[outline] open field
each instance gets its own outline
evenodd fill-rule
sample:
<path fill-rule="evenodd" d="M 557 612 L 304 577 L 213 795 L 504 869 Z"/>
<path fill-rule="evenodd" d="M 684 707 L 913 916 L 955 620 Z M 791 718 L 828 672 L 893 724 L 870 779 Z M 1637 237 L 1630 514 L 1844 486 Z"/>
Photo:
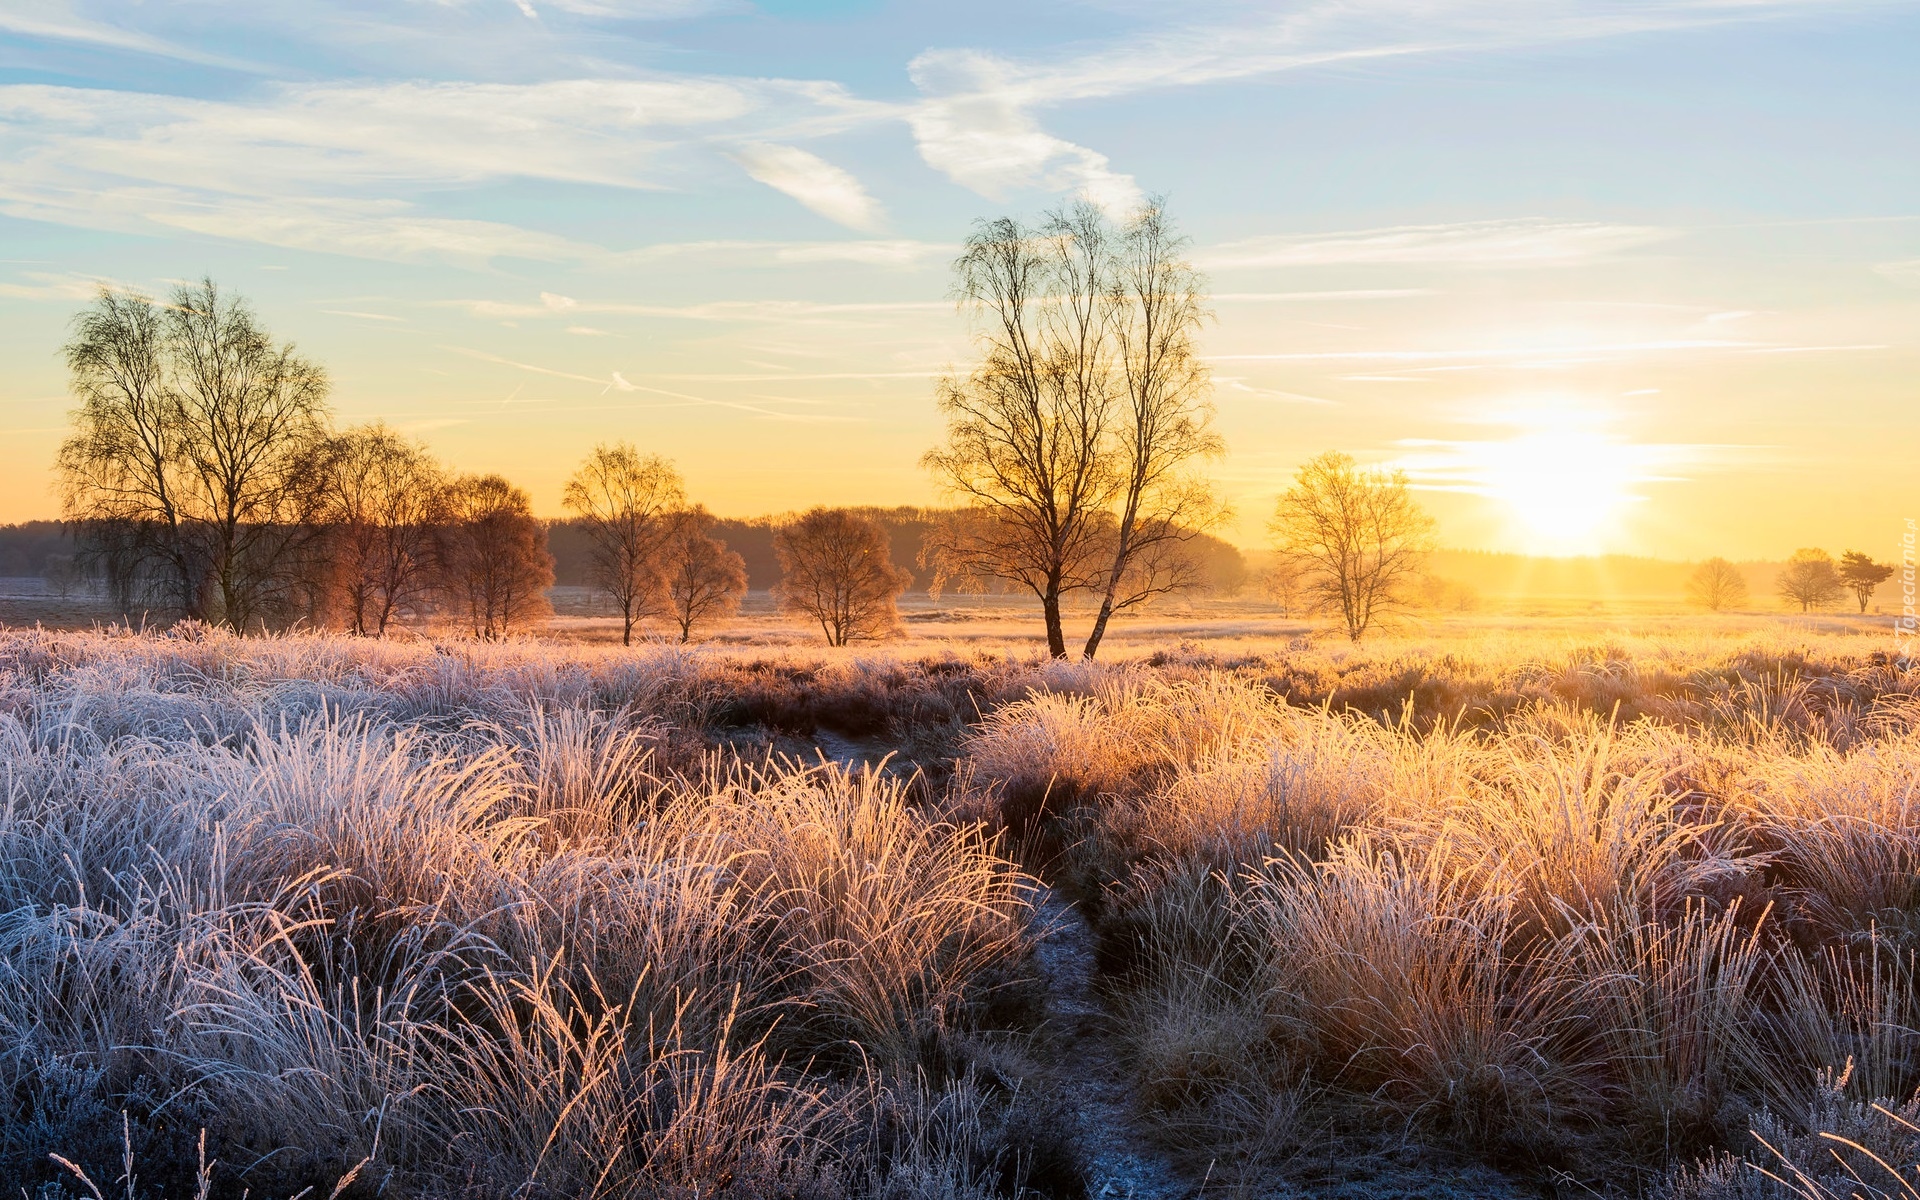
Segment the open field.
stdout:
<path fill-rule="evenodd" d="M 1920 1155 L 1920 670 L 1898 660 L 1883 618 L 1447 616 L 1356 646 L 1300 623 L 1244 612 L 1173 613 L 1120 625 L 1101 664 L 1039 660 L 1016 612 L 976 604 L 964 619 L 909 620 L 910 640 L 852 653 L 796 645 L 383 642 L 337 638 L 0 631 L 0 1175 L 35 1196 L 90 1195 L 58 1154 L 114 1196 L 129 1152 L 142 1196 L 195 1196 L 204 1152 L 209 1194 L 444 1197 L 1530 1196 L 1910 1196 Z"/>

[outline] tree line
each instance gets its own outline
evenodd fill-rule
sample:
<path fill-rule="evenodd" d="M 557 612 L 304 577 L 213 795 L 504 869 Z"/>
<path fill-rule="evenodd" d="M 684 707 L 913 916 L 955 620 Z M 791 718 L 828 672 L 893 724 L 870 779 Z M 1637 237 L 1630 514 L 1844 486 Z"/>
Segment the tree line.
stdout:
<path fill-rule="evenodd" d="M 65 353 L 79 407 L 57 462 L 65 518 L 80 535 L 83 563 L 121 603 L 244 630 L 304 623 L 379 637 L 399 621 L 454 620 L 478 638 L 501 638 L 549 615 L 555 559 L 526 493 L 498 475 L 457 474 L 419 443 L 380 424 L 333 429 L 325 371 L 270 335 L 247 304 L 206 281 L 176 288 L 166 303 L 108 288 L 78 318 Z M 1231 515 L 1203 468 L 1226 449 L 1214 425 L 1211 378 L 1197 346 L 1208 313 L 1204 281 L 1163 204 L 1156 200 L 1119 219 L 1086 202 L 1066 205 L 1029 224 L 1009 217 L 977 222 L 954 265 L 954 294 L 977 339 L 977 359 L 936 386 L 944 437 L 921 461 L 955 507 L 918 514 L 918 565 L 934 598 L 949 590 L 1027 592 L 1037 600 L 1049 654 L 1068 655 L 1067 618 L 1077 609 L 1091 614 L 1077 652 L 1094 657 L 1114 617 L 1222 575 L 1218 526 Z M 624 643 L 647 621 L 664 622 L 683 638 L 736 612 L 748 581 L 745 559 L 716 535 L 717 518 L 690 499 L 674 464 L 622 441 L 597 445 L 566 484 L 567 536 L 583 547 L 586 579 L 619 613 Z M 1333 615 L 1356 642 L 1388 614 L 1415 605 L 1469 609 L 1472 591 L 1425 573 L 1435 524 L 1413 499 L 1406 477 L 1331 451 L 1307 461 L 1278 501 L 1269 527 L 1275 558 L 1265 586 L 1284 607 Z M 780 607 L 813 622 L 833 645 L 897 631 L 897 598 L 911 584 L 875 511 L 819 508 L 767 527 Z M 1863 606 L 1888 569 L 1850 550 L 1838 565 L 1818 551 L 1800 551 L 1779 580 L 1781 595 L 1812 609 L 1852 589 Z M 1703 566 L 1690 590 L 1711 609 L 1742 603 L 1744 580 L 1721 559 Z"/>
<path fill-rule="evenodd" d="M 64 513 L 86 569 L 121 607 L 249 631 L 303 624 L 383 637 L 399 623 L 434 618 L 453 621 L 479 639 L 503 638 L 550 615 L 554 567 L 545 523 L 535 518 L 527 493 L 499 475 L 454 473 L 418 442 L 380 423 L 334 429 L 325 371 L 267 332 L 249 305 L 207 281 L 175 288 L 164 304 L 134 292 L 105 289 L 77 318 L 64 354 L 79 407 L 55 463 Z M 622 616 L 624 643 L 646 618 L 667 621 L 682 637 L 735 611 L 748 584 L 742 559 L 711 534 L 716 519 L 689 501 L 673 464 L 621 442 L 596 446 L 566 485 L 563 502 L 588 537 L 591 580 Z M 904 574 L 893 567 L 884 531 L 867 515 L 820 509 L 780 525 L 772 537 L 784 578 L 775 590 L 785 608 L 816 619 L 834 644 L 889 631 Z"/>

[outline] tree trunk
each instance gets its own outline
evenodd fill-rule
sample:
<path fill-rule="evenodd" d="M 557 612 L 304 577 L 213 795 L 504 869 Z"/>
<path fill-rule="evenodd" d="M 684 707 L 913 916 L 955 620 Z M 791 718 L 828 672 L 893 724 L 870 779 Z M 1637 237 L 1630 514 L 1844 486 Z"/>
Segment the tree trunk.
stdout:
<path fill-rule="evenodd" d="M 1083 658 L 1090 661 L 1094 659 L 1113 609 L 1113 594 L 1111 590 L 1104 598 L 1093 624 L 1083 652 Z"/>
<path fill-rule="evenodd" d="M 1049 653 L 1051 657 L 1064 660 L 1067 656 L 1060 609 L 1060 595 L 1057 587 L 1051 587 L 1042 597 Z"/>

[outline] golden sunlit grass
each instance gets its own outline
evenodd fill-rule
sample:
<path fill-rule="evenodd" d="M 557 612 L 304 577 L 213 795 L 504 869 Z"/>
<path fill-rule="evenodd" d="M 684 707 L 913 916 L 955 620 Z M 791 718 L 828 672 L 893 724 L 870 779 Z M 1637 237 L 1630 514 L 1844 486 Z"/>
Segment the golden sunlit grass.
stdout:
<path fill-rule="evenodd" d="M 1429 1192 L 1470 1167 L 1512 1194 L 1561 1186 L 1688 1197 L 1904 1195 L 1920 1152 L 1911 1101 L 1920 1082 L 1920 674 L 1886 658 L 1884 632 L 1847 621 L 1670 620 L 1519 627 L 1462 619 L 1355 646 L 1283 633 L 1127 654 L 1113 664 L 1057 663 L 962 643 L 855 651 L 397 643 L 330 638 L 0 633 L 0 1174 L 51 1188 L 69 1158 L 109 1192 L 129 1149 L 148 1184 L 191 1195 L 202 1129 L 218 1186 L 276 1197 L 345 1178 L 393 1196 L 957 1196 L 1078 1195 L 1075 1124 L 1033 967 L 1035 874 L 1086 911 L 1138 1140 L 1239 1194 Z M 927 769 L 919 778 L 820 764 L 814 745 L 872 758 L 903 748 Z"/>

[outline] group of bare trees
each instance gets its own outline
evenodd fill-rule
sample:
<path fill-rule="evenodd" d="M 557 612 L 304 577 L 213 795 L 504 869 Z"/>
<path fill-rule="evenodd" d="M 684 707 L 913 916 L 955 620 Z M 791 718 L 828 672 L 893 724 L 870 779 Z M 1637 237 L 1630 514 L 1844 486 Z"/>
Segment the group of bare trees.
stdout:
<path fill-rule="evenodd" d="M 325 371 L 267 333 L 246 303 L 205 282 L 176 288 L 166 303 L 106 288 L 78 318 L 66 354 L 80 408 L 58 461 L 66 517 L 82 533 L 85 562 L 127 608 L 151 607 L 243 630 L 307 620 L 373 636 L 432 613 L 452 616 L 479 638 L 499 638 L 548 614 L 554 564 L 527 495 L 498 475 L 453 475 L 416 442 L 380 424 L 333 431 Z M 1199 466 L 1223 452 L 1197 336 L 1208 318 L 1202 278 L 1158 201 L 1118 220 L 1084 201 L 1051 212 L 1035 225 L 1007 218 L 977 224 L 955 266 L 955 294 L 978 334 L 979 361 L 938 385 L 946 437 L 922 462 L 960 506 L 934 523 L 920 551 L 935 597 L 945 588 L 1016 588 L 1038 598 L 1050 654 L 1067 655 L 1066 602 L 1084 598 L 1093 616 L 1080 653 L 1094 657 L 1114 615 L 1199 583 L 1205 534 L 1228 514 Z M 1267 588 L 1284 609 L 1331 613 L 1356 642 L 1388 612 L 1420 603 L 1467 607 L 1460 590 L 1423 574 L 1435 528 L 1401 476 L 1330 451 L 1302 465 L 1269 524 L 1275 554 Z M 566 484 L 563 501 L 591 545 L 590 582 L 619 612 L 624 644 L 646 620 L 665 622 L 681 639 L 737 611 L 748 586 L 743 560 L 714 536 L 715 518 L 690 501 L 674 464 L 622 442 L 598 445 Z M 774 534 L 780 607 L 814 622 L 831 645 L 894 634 L 907 574 L 893 565 L 884 528 L 854 510 L 818 508 L 786 520 Z M 1837 565 L 1824 551 L 1800 550 L 1777 579 L 1779 595 L 1809 611 L 1852 591 L 1862 607 L 1892 569 L 1850 550 Z M 1746 579 L 1730 562 L 1709 559 L 1687 584 L 1691 599 L 1715 612 L 1746 603 Z"/>
<path fill-rule="evenodd" d="M 1894 568 L 1856 550 L 1846 550 L 1837 563 L 1828 552 L 1814 547 L 1797 549 L 1774 578 L 1774 592 L 1783 604 L 1805 613 L 1830 606 L 1851 593 L 1863 614 L 1880 584 L 1893 575 Z M 1686 589 L 1690 602 L 1713 613 L 1741 607 L 1749 602 L 1750 590 L 1744 574 L 1727 559 L 1716 557 L 1702 562 L 1687 580 Z"/>
<path fill-rule="evenodd" d="M 715 520 L 704 508 L 688 506 L 683 480 L 671 462 L 657 455 L 642 455 L 629 443 L 598 445 L 566 484 L 563 503 L 583 525 L 592 546 L 590 577 L 595 587 L 611 600 L 622 617 L 622 644 L 631 644 L 636 624 L 645 618 L 668 618 L 679 631 L 681 642 L 689 640 L 695 626 L 736 612 L 748 586 L 743 560 L 710 534 Z"/>
<path fill-rule="evenodd" d="M 381 637 L 400 624 L 438 616 L 488 640 L 505 636 L 549 616 L 555 567 L 527 493 L 498 475 L 459 475 L 445 468 L 422 444 L 380 424 L 333 430 L 325 371 L 267 333 L 248 304 L 206 281 L 176 288 L 164 304 L 136 293 L 106 289 L 77 318 L 66 356 L 79 406 L 57 462 L 65 517 L 80 538 L 84 570 L 105 579 L 121 607 L 252 631 L 306 622 Z M 619 442 L 597 446 L 566 485 L 564 503 L 580 522 L 592 547 L 590 579 L 621 615 L 623 643 L 644 619 L 664 620 L 686 641 L 697 628 L 735 613 L 748 586 L 743 560 L 712 535 L 716 519 L 688 501 L 682 479 L 669 461 Z M 885 534 L 871 518 L 820 508 L 788 522 L 777 534 L 783 607 L 817 620 L 832 644 L 891 633 L 907 577 L 891 565 Z"/>
<path fill-rule="evenodd" d="M 65 353 L 79 407 L 57 463 L 65 516 L 78 532 L 87 566 L 105 579 L 119 604 L 246 630 L 304 621 L 338 625 L 363 634 L 383 634 L 396 619 L 436 607 L 460 613 L 477 636 L 496 637 L 543 611 L 553 567 L 525 494 L 497 476 L 453 476 L 416 443 L 379 424 L 335 432 L 331 426 L 326 372 L 268 333 L 248 304 L 205 281 L 176 288 L 165 304 L 136 293 L 105 289 L 79 317 Z"/>

